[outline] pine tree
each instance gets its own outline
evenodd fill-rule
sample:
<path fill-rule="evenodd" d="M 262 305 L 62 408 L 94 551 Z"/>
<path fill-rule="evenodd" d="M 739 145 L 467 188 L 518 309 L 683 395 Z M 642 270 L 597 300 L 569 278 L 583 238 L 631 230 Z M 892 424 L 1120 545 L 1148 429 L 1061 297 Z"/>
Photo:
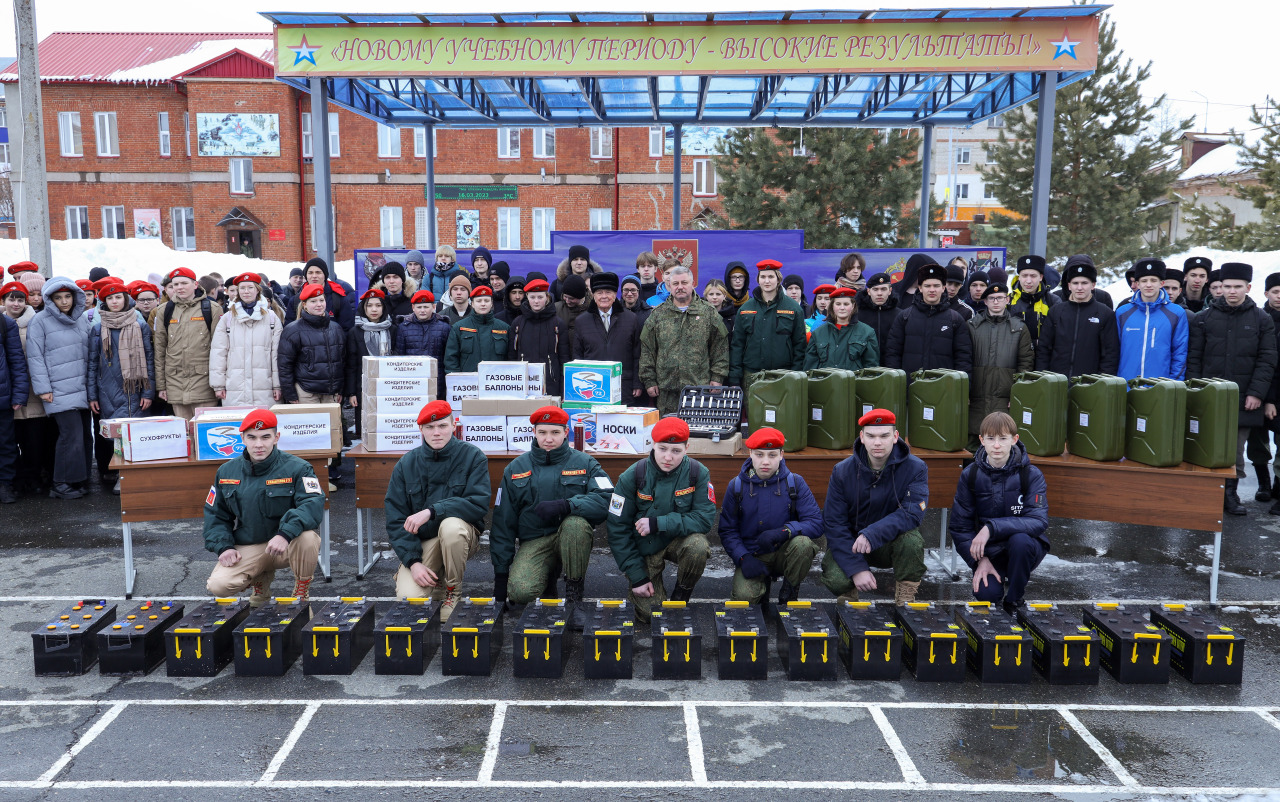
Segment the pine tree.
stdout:
<path fill-rule="evenodd" d="M 1235 251 L 1267 251 L 1280 249 L 1280 103 L 1268 96 L 1264 108 L 1253 107 L 1250 119 L 1252 126 L 1263 131 L 1261 137 L 1251 145 L 1246 145 L 1242 134 L 1233 134 L 1232 144 L 1241 148 L 1240 165 L 1259 174 L 1259 184 L 1243 186 L 1219 179 L 1220 184 L 1231 187 L 1238 196 L 1248 200 L 1261 212 L 1261 220 L 1237 225 L 1234 214 L 1217 202 L 1212 209 L 1194 203 L 1186 213 L 1191 229 L 1190 239 L 1193 244 Z"/>
<path fill-rule="evenodd" d="M 725 216 L 714 221 L 718 227 L 742 229 L 803 229 L 807 248 L 905 247 L 916 242 L 919 216 L 912 205 L 921 184 L 922 169 L 916 157 L 922 140 L 916 131 L 855 128 L 759 129 L 737 128 L 721 142 L 716 167 Z M 802 142 L 808 155 L 792 155 Z"/>
<path fill-rule="evenodd" d="M 1136 69 L 1116 43 L 1115 25 L 1105 16 L 1100 24 L 1098 66 L 1094 74 L 1057 91 L 1048 216 L 1048 259 L 1079 253 L 1089 253 L 1099 266 L 1118 266 L 1145 255 L 1168 253 L 1170 244 L 1154 247 L 1142 237 L 1170 218 L 1171 206 L 1156 203 L 1165 197 L 1177 173 L 1158 168 L 1173 155 L 1179 134 L 1194 123 L 1194 118 L 1163 127 L 1155 120 L 1164 96 L 1144 102 L 1141 85 L 1149 78 L 1151 64 Z M 981 171 L 1003 206 L 1024 217 L 1030 216 L 1034 167 L 1037 101 L 1008 112 L 997 142 L 987 145 L 988 163 Z M 990 235 L 975 227 L 975 236 L 983 236 L 983 245 L 1005 245 L 1022 254 L 1029 248 L 1029 221 L 997 213 L 992 216 Z"/>

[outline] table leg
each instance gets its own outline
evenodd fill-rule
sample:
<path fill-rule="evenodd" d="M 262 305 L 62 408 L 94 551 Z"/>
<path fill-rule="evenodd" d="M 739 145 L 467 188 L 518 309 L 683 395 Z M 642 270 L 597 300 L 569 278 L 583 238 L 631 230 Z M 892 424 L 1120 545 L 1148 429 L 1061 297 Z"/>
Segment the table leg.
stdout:
<path fill-rule="evenodd" d="M 136 577 L 136 573 L 133 554 L 131 523 L 122 522 L 122 534 L 125 568 L 125 599 L 132 599 Z"/>
<path fill-rule="evenodd" d="M 321 527 L 321 540 L 322 538 L 319 566 L 326 582 L 332 582 L 331 571 L 331 551 L 330 522 L 329 511 L 325 509 Z"/>
<path fill-rule="evenodd" d="M 1220 564 L 1220 555 L 1222 535 L 1222 530 L 1214 532 L 1214 540 L 1212 556 L 1212 564 L 1210 582 L 1209 601 L 1210 605 L 1216 605 L 1218 600 L 1218 583 Z"/>
<path fill-rule="evenodd" d="M 940 569 L 949 576 L 952 581 L 956 581 L 960 578 L 956 568 L 954 547 L 950 549 L 951 553 L 950 568 L 943 561 L 943 555 L 948 549 L 948 530 L 949 508 L 942 508 L 940 518 L 939 546 L 936 550 L 932 549 L 926 550 L 927 556 L 935 561 Z"/>

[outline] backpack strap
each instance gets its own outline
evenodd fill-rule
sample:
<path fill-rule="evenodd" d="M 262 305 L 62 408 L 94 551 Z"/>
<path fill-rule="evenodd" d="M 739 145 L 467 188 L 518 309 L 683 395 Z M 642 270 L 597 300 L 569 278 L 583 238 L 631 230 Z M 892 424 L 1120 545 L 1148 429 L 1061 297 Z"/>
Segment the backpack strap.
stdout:
<path fill-rule="evenodd" d="M 212 326 L 212 319 L 211 302 L 207 295 L 201 299 L 201 312 L 205 322 L 207 331 L 211 332 Z"/>
<path fill-rule="evenodd" d="M 633 478 L 636 492 L 639 492 L 644 487 L 647 462 L 647 457 L 635 463 L 634 467 Z"/>
<path fill-rule="evenodd" d="M 163 324 L 167 335 L 168 333 L 170 321 L 175 309 L 175 303 L 171 300 L 166 303 L 163 312 Z"/>
<path fill-rule="evenodd" d="M 795 477 L 795 474 L 789 472 L 787 476 L 787 481 L 789 497 L 789 520 L 797 520 L 797 508 L 798 490 Z"/>

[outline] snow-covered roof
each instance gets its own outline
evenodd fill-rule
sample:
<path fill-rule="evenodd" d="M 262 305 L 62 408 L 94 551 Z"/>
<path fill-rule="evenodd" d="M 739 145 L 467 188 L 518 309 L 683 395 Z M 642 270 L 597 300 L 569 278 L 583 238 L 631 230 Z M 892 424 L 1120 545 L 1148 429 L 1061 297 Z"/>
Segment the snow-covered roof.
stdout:
<path fill-rule="evenodd" d="M 170 33 L 56 32 L 43 39 L 39 46 L 41 81 L 49 82 L 164 83 L 238 48 L 256 58 L 271 61 L 274 49 L 272 33 Z M 0 71 L 0 81 L 17 81 L 16 62 Z"/>
<path fill-rule="evenodd" d="M 1250 168 L 1241 164 L 1243 150 L 1240 146 L 1233 143 L 1228 143 L 1215 148 L 1200 158 L 1178 176 L 1178 180 L 1182 181 L 1203 178 L 1242 174 L 1249 172 Z"/>

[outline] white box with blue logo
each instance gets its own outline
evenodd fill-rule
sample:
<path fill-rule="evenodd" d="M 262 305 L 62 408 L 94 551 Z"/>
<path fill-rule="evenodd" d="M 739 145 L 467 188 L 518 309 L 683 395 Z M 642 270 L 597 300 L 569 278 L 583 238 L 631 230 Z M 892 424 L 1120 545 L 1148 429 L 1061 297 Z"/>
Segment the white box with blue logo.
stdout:
<path fill-rule="evenodd" d="M 192 451 L 198 461 L 226 461 L 243 453 L 243 445 L 239 428 L 248 411 L 235 413 L 210 413 L 198 416 L 189 423 L 189 429 L 192 445 Z"/>
<path fill-rule="evenodd" d="M 564 403 L 609 404 L 616 404 L 622 401 L 621 373 L 623 368 L 621 362 L 577 360 L 565 364 L 564 369 Z"/>

